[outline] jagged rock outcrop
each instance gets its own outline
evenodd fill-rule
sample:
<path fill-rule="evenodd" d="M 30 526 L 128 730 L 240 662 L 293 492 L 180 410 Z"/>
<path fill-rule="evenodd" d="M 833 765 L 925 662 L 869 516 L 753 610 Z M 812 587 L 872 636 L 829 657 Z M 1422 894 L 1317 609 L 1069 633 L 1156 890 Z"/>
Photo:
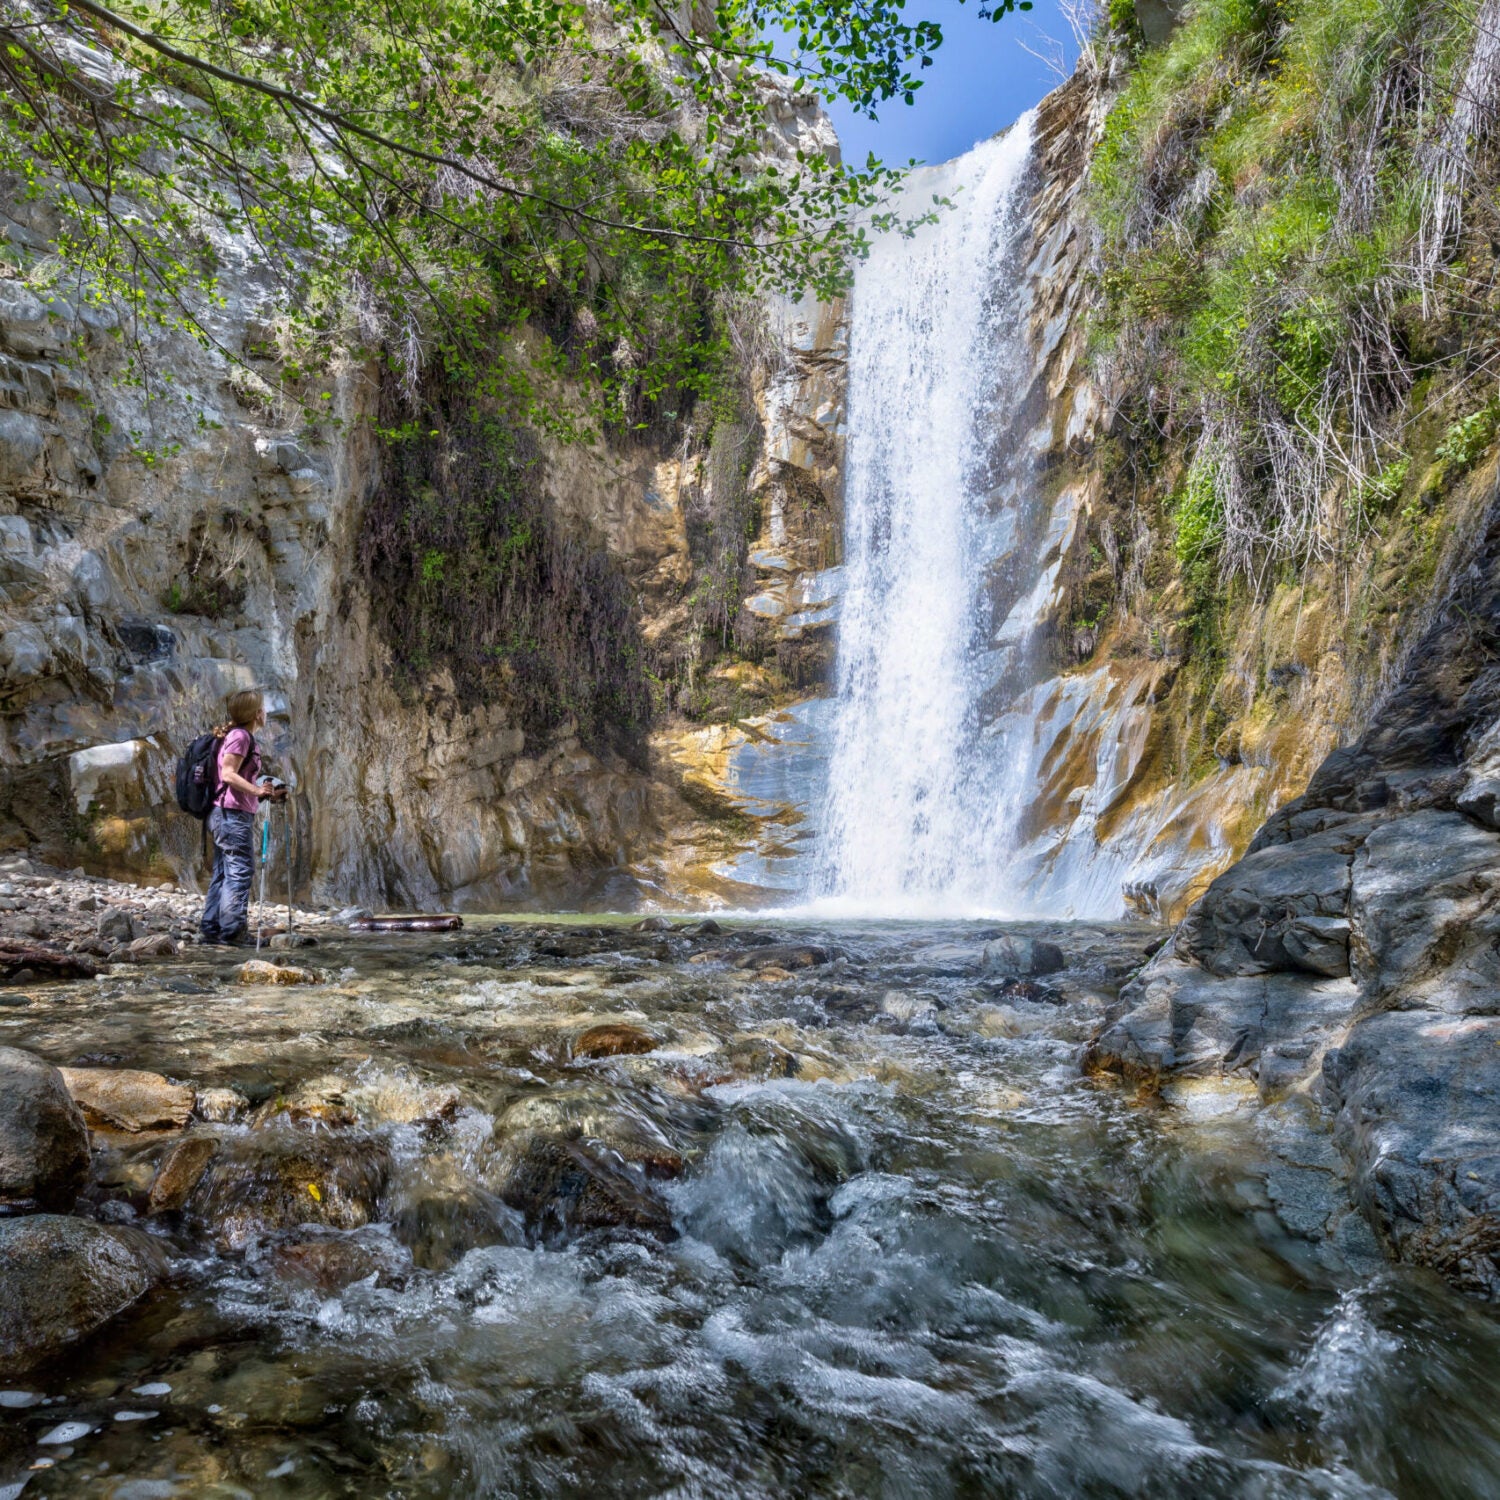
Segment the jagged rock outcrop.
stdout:
<path fill-rule="evenodd" d="M 1268 818 L 1244 857 L 1216 879 L 1164 949 L 1122 993 L 1119 1012 L 1091 1047 L 1091 1064 L 1153 1083 L 1188 1074 L 1245 1074 L 1268 1101 L 1303 1091 L 1319 1103 L 1347 1167 L 1354 1197 L 1393 1256 L 1433 1267 L 1466 1290 L 1500 1299 L 1500 839 L 1490 790 L 1500 705 L 1500 502 L 1492 498 L 1479 547 L 1394 688 L 1378 705 L 1363 736 L 1327 757 L 1302 794 Z"/>

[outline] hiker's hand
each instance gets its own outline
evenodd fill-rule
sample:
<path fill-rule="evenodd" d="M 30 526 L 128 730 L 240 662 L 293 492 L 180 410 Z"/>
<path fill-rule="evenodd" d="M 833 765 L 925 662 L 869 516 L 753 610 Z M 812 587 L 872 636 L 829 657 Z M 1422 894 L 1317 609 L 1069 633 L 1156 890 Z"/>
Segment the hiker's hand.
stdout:
<path fill-rule="evenodd" d="M 285 801 L 287 794 L 287 789 L 284 785 L 279 787 L 275 786 L 270 779 L 264 779 L 260 784 L 260 794 L 263 800 L 270 800 L 274 802 Z"/>

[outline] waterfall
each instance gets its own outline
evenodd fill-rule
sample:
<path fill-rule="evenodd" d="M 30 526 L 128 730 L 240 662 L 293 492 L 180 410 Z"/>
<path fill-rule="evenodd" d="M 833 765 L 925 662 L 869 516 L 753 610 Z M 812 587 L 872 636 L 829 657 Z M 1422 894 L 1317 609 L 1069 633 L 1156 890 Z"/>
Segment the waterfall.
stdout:
<path fill-rule="evenodd" d="M 993 714 L 1031 684 L 1034 628 L 1054 580 L 1035 563 L 1048 519 L 1020 414 L 1032 382 L 1024 275 L 1033 120 L 1027 114 L 1007 133 L 942 166 L 912 174 L 905 203 L 917 213 L 937 196 L 950 202 L 912 235 L 885 234 L 857 273 L 853 298 L 845 518 L 846 573 L 825 803 L 811 893 L 820 903 L 853 912 L 886 915 L 1019 913 L 1026 904 L 1011 875 L 1030 765 L 1013 720 Z"/>

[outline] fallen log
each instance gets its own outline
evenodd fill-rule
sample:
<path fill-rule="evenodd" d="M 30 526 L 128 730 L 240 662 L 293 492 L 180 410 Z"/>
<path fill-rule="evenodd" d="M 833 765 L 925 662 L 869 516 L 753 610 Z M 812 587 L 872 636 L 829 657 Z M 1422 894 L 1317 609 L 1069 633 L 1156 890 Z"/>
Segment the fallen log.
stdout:
<path fill-rule="evenodd" d="M 94 978 L 99 972 L 97 965 L 80 954 L 69 953 L 47 946 L 0 938 L 0 983 L 24 983 L 38 981 Z"/>

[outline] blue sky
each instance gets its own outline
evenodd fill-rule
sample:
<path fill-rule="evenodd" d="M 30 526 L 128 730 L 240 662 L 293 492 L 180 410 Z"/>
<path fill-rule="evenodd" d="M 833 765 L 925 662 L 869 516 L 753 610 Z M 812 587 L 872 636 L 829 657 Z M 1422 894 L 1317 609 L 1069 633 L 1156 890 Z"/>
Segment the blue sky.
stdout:
<path fill-rule="evenodd" d="M 1044 63 L 1022 49 L 1022 42 L 1045 54 L 1058 51 L 1043 38 L 1051 37 L 1063 48 L 1062 65 L 1071 70 L 1077 51 L 1056 0 L 1036 0 L 1032 12 L 1009 14 L 996 23 L 977 18 L 975 0 L 908 0 L 906 15 L 911 20 L 930 18 L 942 24 L 944 40 L 912 107 L 893 100 L 881 108 L 878 123 L 858 116 L 840 102 L 829 107 L 847 161 L 861 164 L 870 150 L 888 164 L 903 165 L 911 157 L 933 163 L 954 157 L 1009 124 L 1061 80 Z"/>

